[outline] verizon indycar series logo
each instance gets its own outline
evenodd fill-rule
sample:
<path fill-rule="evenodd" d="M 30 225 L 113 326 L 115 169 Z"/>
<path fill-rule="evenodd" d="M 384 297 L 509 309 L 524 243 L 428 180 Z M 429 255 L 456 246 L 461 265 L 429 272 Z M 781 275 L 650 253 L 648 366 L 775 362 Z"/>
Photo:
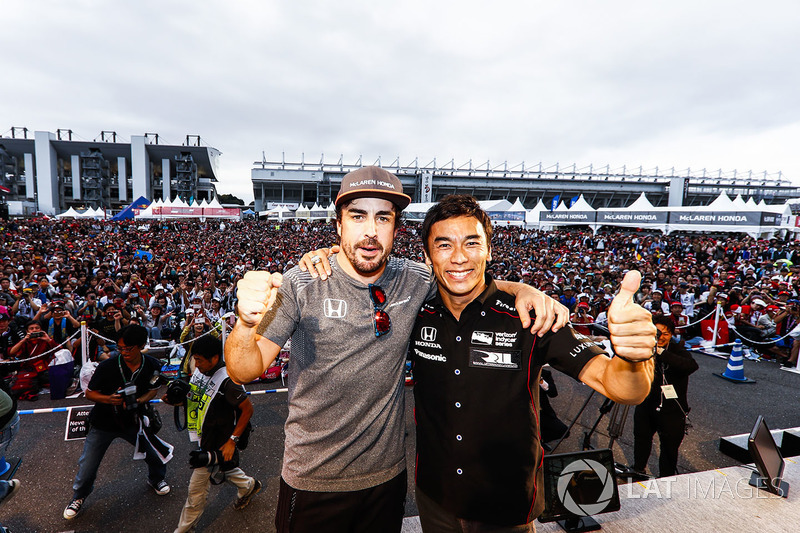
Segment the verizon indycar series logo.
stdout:
<path fill-rule="evenodd" d="M 474 331 L 471 340 L 472 344 L 477 344 L 491 346 L 493 343 L 494 336 L 492 332 L 478 331 Z"/>

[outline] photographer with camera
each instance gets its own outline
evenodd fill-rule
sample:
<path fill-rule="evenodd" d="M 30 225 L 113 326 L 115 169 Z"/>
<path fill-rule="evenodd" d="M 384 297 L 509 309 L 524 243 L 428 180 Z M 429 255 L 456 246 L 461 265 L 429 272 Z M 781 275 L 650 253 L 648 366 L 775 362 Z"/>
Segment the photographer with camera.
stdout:
<path fill-rule="evenodd" d="M 98 321 L 95 326 L 98 331 L 102 336 L 115 342 L 123 328 L 128 325 L 128 321 L 124 317 L 121 310 L 114 304 L 110 303 L 103 308 L 103 318 Z"/>
<path fill-rule="evenodd" d="M 219 483 L 226 481 L 237 487 L 237 499 L 233 506 L 239 511 L 247 506 L 254 495 L 260 491 L 262 485 L 260 481 L 246 475 L 239 467 L 239 449 L 243 449 L 249 436 L 249 423 L 254 409 L 243 386 L 235 384 L 228 376 L 223 357 L 222 342 L 213 336 L 206 336 L 193 343 L 192 357 L 195 368 L 190 380 L 188 392 L 183 382 L 178 381 L 171 383 L 162 401 L 174 405 L 180 405 L 187 401 L 187 419 L 190 441 L 198 443 L 199 448 L 190 453 L 189 463 L 193 470 L 189 484 L 188 495 L 175 533 L 184 533 L 192 530 L 204 511 L 210 485 L 213 477 Z"/>
<path fill-rule="evenodd" d="M 32 320 L 25 325 L 26 334 L 22 339 L 9 349 L 9 356 L 14 359 L 25 360 L 17 376 L 16 382 L 13 386 L 14 393 L 19 395 L 20 399 L 32 401 L 38 400 L 38 392 L 49 384 L 48 366 L 50 361 L 54 356 L 52 350 L 57 344 L 43 331 L 39 323 Z M 43 357 L 35 357 L 39 355 Z"/>
<path fill-rule="evenodd" d="M 43 304 L 40 310 L 44 309 L 44 311 L 39 313 L 39 322 L 41 326 L 53 340 L 56 344 L 60 344 L 81 327 L 79 322 L 66 310 L 64 301 L 60 300 L 55 300 L 50 304 Z M 73 345 L 72 341 L 70 341 L 63 347 L 72 353 Z"/>
<path fill-rule="evenodd" d="M 10 314 L 13 316 L 20 316 L 31 320 L 39 310 L 42 303 L 39 299 L 35 297 L 35 293 L 38 289 L 38 285 L 34 284 L 29 285 L 24 287 L 19 295 L 17 300 L 10 310 Z"/>
<path fill-rule="evenodd" d="M 101 361 L 89 382 L 86 398 L 96 403 L 89 415 L 90 426 L 85 441 L 83 451 L 78 464 L 79 468 L 73 484 L 73 497 L 71 503 L 64 509 L 63 517 L 68 520 L 76 517 L 82 509 L 86 497 L 92 492 L 98 469 L 107 449 L 115 439 L 122 438 L 143 454 L 148 467 L 148 483 L 158 495 L 167 495 L 171 490 L 165 480 L 166 463 L 171 457 L 171 447 L 143 429 L 143 418 L 148 402 L 155 397 L 161 382 L 160 370 L 161 364 L 158 360 L 141 352 L 147 342 L 147 331 L 143 326 L 131 325 L 121 331 L 117 347 L 120 355 Z"/>
<path fill-rule="evenodd" d="M 78 307 L 75 314 L 79 319 L 90 323 L 100 318 L 102 314 L 98 305 L 97 293 L 92 289 L 87 291 L 85 302 Z"/>

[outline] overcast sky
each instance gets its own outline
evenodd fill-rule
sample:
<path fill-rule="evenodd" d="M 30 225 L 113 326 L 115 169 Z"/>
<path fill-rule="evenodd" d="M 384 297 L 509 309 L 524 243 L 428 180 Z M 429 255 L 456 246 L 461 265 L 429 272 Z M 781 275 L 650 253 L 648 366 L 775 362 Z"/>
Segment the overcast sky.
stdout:
<path fill-rule="evenodd" d="M 155 131 L 168 143 L 181 144 L 189 133 L 221 151 L 218 191 L 252 200 L 250 169 L 265 151 L 267 159 L 299 160 L 303 151 L 307 161 L 356 160 L 411 163 L 448 162 L 530 164 L 594 166 L 727 170 L 778 173 L 800 186 L 800 1 L 682 1 L 433 1 L 173 1 L 3 0 L 0 73 L 0 134 L 9 135 L 11 126 L 40 130 L 72 129 L 79 139 L 95 139 L 102 130 L 114 130 L 124 139 Z"/>

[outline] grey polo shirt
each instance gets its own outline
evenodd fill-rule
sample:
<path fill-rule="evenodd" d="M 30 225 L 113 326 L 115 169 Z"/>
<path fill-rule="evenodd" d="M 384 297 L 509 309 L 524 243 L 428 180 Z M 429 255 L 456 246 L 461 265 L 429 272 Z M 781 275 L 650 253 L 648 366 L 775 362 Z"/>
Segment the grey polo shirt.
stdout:
<path fill-rule="evenodd" d="M 282 347 L 291 336 L 292 340 L 288 378 L 289 413 L 285 426 L 286 436 L 282 476 L 289 485 L 299 490 L 336 492 L 362 490 L 390 480 L 405 469 L 404 368 L 408 343 L 417 313 L 424 301 L 436 291 L 435 279 L 427 265 L 390 256 L 384 272 L 376 282 L 387 294 L 385 309 L 391 319 L 392 327 L 389 333 L 376 338 L 372 320 L 373 306 L 367 285 L 348 276 L 331 256 L 332 275 L 324 282 L 295 267 L 286 272 L 276 305 L 259 327 L 261 334 Z"/>

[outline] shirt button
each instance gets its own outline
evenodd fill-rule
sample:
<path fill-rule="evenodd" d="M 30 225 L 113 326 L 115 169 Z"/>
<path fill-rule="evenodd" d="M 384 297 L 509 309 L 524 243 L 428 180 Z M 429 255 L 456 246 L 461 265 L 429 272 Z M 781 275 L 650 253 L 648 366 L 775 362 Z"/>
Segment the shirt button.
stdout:
<path fill-rule="evenodd" d="M 459 402 L 455 402 L 455 407 L 457 408 L 461 408 L 461 403 Z"/>
<path fill-rule="evenodd" d="M 457 336 L 456 339 L 456 341 L 460 342 L 461 340 L 461 336 Z"/>
<path fill-rule="evenodd" d="M 481 316 L 485 316 L 486 315 L 485 311 L 482 311 L 481 314 Z"/>
<path fill-rule="evenodd" d="M 460 468 L 459 467 L 456 471 L 456 472 L 458 475 L 462 475 L 463 474 L 463 470 Z"/>
<path fill-rule="evenodd" d="M 459 434 L 460 435 L 456 435 L 456 439 L 457 441 L 461 441 L 462 440 L 462 436 Z"/>
<path fill-rule="evenodd" d="M 457 376 L 461 374 L 459 373 L 461 373 L 459 369 L 455 369 L 454 372 L 456 376 L 457 374 Z"/>

